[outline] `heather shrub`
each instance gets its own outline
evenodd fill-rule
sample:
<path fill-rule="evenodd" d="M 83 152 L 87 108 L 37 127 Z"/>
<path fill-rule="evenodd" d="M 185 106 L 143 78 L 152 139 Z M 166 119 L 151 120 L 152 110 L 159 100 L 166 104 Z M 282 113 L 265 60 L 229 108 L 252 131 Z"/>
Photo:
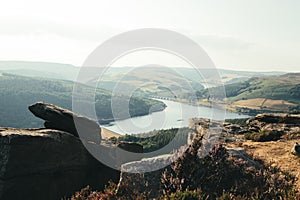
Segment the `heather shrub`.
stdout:
<path fill-rule="evenodd" d="M 249 120 L 249 118 L 238 118 L 234 119 L 225 119 L 225 123 L 226 122 L 234 124 L 237 124 L 241 126 L 246 126 L 247 124 L 247 120 Z"/>
<path fill-rule="evenodd" d="M 116 184 L 112 182 L 109 182 L 109 184 L 103 192 L 95 191 L 94 191 L 88 186 L 84 188 L 80 191 L 75 193 L 70 199 L 71 200 L 116 200 L 118 199 L 115 195 Z"/>
<path fill-rule="evenodd" d="M 250 133 L 245 135 L 245 138 L 249 140 L 251 140 L 257 142 L 275 141 L 279 140 L 283 134 L 283 132 L 282 131 L 270 130 L 264 130 L 257 133 Z"/>
<path fill-rule="evenodd" d="M 114 182 L 109 182 L 107 187 L 102 191 L 94 191 L 88 186 L 84 188 L 80 191 L 75 193 L 69 200 L 145 200 L 147 199 L 147 195 L 145 193 L 141 193 L 137 190 L 136 189 L 132 189 L 132 182 L 129 180 L 127 183 L 118 187 L 117 184 L 113 183 Z M 142 187 L 147 187 L 142 183 L 140 184 L 144 186 Z M 117 190 L 119 190 L 122 192 L 117 192 Z"/>
<path fill-rule="evenodd" d="M 188 200 L 201 199 L 207 200 L 214 199 L 222 200 L 267 199 L 300 199 L 296 196 L 297 192 L 294 188 L 295 177 L 279 168 L 266 164 L 261 160 L 252 157 L 251 155 L 247 157 L 237 157 L 229 155 L 225 147 L 219 143 L 214 146 L 207 156 L 201 156 L 204 150 L 202 143 L 202 137 L 198 137 L 188 148 L 183 148 L 178 159 L 170 166 L 162 170 L 161 181 L 156 184 L 161 185 L 160 191 L 150 191 L 157 195 L 156 199 L 161 199 L 180 200 L 184 199 Z M 142 174 L 135 174 L 118 186 L 112 183 L 102 192 L 92 192 L 90 188 L 86 188 L 73 196 L 71 200 L 84 200 L 82 199 L 97 200 L 103 199 L 114 200 L 149 199 L 149 186 L 146 181 L 141 181 Z M 163 193 L 163 196 L 158 195 Z"/>
<path fill-rule="evenodd" d="M 208 199 L 214 199 L 218 198 L 229 199 L 257 199 L 294 199 L 296 192 L 293 188 L 293 186 L 295 179 L 292 175 L 277 168 L 266 165 L 260 160 L 252 158 L 256 164 L 254 165 L 243 159 L 229 156 L 226 150 L 221 144 L 217 144 L 207 156 L 203 158 L 198 157 L 201 152 L 201 141 L 195 141 L 176 162 L 172 164 L 171 168 L 165 170 L 162 176 L 162 182 L 163 192 L 166 197 L 167 198 L 179 192 L 190 191 L 201 191 L 201 195 L 207 195 Z"/>

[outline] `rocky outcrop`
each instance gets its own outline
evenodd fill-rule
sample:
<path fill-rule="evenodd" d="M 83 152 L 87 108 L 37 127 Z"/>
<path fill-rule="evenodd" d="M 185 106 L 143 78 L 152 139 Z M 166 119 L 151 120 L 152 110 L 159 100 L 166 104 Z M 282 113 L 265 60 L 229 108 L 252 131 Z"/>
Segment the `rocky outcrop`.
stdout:
<path fill-rule="evenodd" d="M 135 161 L 123 164 L 121 167 L 121 173 L 117 193 L 120 196 L 124 195 L 129 192 L 126 190 L 130 189 L 138 191 L 141 193 L 147 193 L 148 198 L 152 199 L 163 194 L 160 192 L 161 184 L 161 176 L 165 169 L 167 169 L 174 159 L 174 155 L 170 154 L 165 155 L 144 159 L 140 161 Z"/>
<path fill-rule="evenodd" d="M 255 117 L 248 120 L 246 128 L 249 130 L 248 133 L 247 137 L 255 141 L 273 141 L 278 140 L 282 138 L 288 139 L 297 138 L 299 134 L 300 122 L 300 115 L 290 114 L 276 113 L 274 114 L 268 113 L 264 114 L 260 114 Z"/>
<path fill-rule="evenodd" d="M 45 120 L 44 126 L 46 128 L 59 130 L 67 132 L 79 138 L 79 131 L 80 133 L 80 137 L 85 140 L 94 142 L 99 144 L 101 140 L 101 129 L 98 124 L 94 121 L 85 117 L 76 114 L 70 111 L 60 107 L 50 104 L 42 102 L 38 102 L 28 107 L 29 109 L 35 116 Z"/>
<path fill-rule="evenodd" d="M 248 126 L 259 126 L 259 127 L 263 126 L 267 124 L 277 124 L 296 125 L 300 125 L 300 115 L 291 114 L 275 113 L 266 113 L 264 114 L 259 114 L 255 117 L 247 121 Z"/>
<path fill-rule="evenodd" d="M 225 131 L 227 134 L 231 134 L 238 135 L 248 133 L 249 131 L 252 132 L 258 131 L 258 129 L 254 128 L 253 127 L 250 131 L 248 127 L 242 126 L 237 124 L 225 123 L 224 122 L 224 127 Z"/>
<path fill-rule="evenodd" d="M 81 140 L 73 135 L 63 131 L 48 129 L 22 129 L 0 128 L 0 199 L 4 200 L 9 199 L 30 199 L 32 200 L 39 199 L 51 200 L 69 196 L 89 184 L 94 190 L 102 190 L 109 180 L 118 181 L 120 172 L 105 165 L 97 160 L 87 151 Z M 120 165 L 132 161 L 138 158 L 127 158 L 118 153 L 120 148 L 116 148 L 117 145 L 109 143 L 99 145 L 92 142 L 87 142 L 83 141 L 85 145 L 92 149 L 99 150 L 99 153 L 106 153 L 112 160 L 116 160 L 116 165 Z M 123 143 L 118 145 L 122 148 L 134 151 L 141 152 L 141 146 L 137 147 L 137 145 Z"/>

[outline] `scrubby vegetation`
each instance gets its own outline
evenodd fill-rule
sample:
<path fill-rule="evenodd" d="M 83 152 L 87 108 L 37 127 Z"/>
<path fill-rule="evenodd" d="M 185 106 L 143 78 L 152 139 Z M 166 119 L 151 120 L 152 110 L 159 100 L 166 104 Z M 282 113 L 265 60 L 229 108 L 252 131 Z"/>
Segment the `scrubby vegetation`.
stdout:
<path fill-rule="evenodd" d="M 128 135 L 122 136 L 118 138 L 118 141 L 121 141 L 134 142 L 142 145 L 145 153 L 152 152 L 159 149 L 168 144 L 169 144 L 170 141 L 174 139 L 175 135 L 178 134 L 179 136 L 175 142 L 176 146 L 175 148 L 179 146 L 185 145 L 187 141 L 188 128 L 183 128 L 177 129 L 179 128 L 172 128 L 174 129 L 161 130 L 157 130 L 146 133 L 135 135 Z M 172 147 L 170 147 L 169 151 L 172 151 Z"/>
<path fill-rule="evenodd" d="M 152 191 L 146 183 L 140 182 L 141 186 L 137 185 L 133 186 L 130 180 L 118 187 L 114 184 L 110 184 L 109 189 L 102 192 L 92 192 L 88 187 L 88 194 L 86 194 L 86 189 L 78 193 L 71 198 L 72 200 L 85 199 L 148 199 L 149 192 L 159 195 L 157 199 L 217 199 L 221 200 L 248 199 L 297 199 L 297 192 L 294 188 L 295 178 L 288 173 L 250 156 L 248 159 L 230 156 L 222 144 L 217 144 L 208 155 L 203 158 L 199 157 L 202 152 L 201 138 L 189 146 L 173 164 L 165 169 L 161 176 L 161 183 L 156 183 L 161 185 L 160 191 Z M 116 193 L 116 190 L 127 191 L 127 193 Z M 84 195 L 84 199 L 79 197 Z"/>
<path fill-rule="evenodd" d="M 38 101 L 42 101 L 60 106 L 67 109 L 72 109 L 72 100 L 73 82 L 68 81 L 40 78 L 31 78 L 8 74 L 3 74 L 0 78 L 0 126 L 9 127 L 41 127 L 42 121 L 36 118 L 28 111 L 27 106 Z M 125 116 L 126 109 L 122 109 L 113 116 L 111 106 L 111 97 L 110 93 L 104 90 L 98 89 L 96 92 L 96 96 L 95 103 L 97 116 L 100 121 L 110 120 L 114 118 L 121 118 Z M 165 106 L 162 102 L 136 97 L 131 97 L 129 104 L 129 112 L 131 116 L 136 116 L 148 114 L 154 107 L 158 110 L 164 108 Z M 124 105 L 124 96 L 119 95 L 114 97 L 115 104 L 120 105 Z M 87 85 L 83 89 L 92 91 Z"/>
<path fill-rule="evenodd" d="M 234 119 L 225 119 L 225 123 L 226 122 L 239 125 L 242 126 L 246 126 L 247 124 L 246 123 L 248 119 L 249 121 L 249 118 L 238 118 Z"/>
<path fill-rule="evenodd" d="M 252 165 L 248 160 L 230 157 L 225 149 L 222 145 L 218 144 L 212 150 L 209 155 L 202 159 L 197 156 L 201 153 L 199 144 L 194 143 L 172 166 L 170 170 L 166 170 L 162 177 L 163 189 L 165 195 L 171 195 L 178 192 L 191 191 L 201 191 L 201 194 L 209 199 L 214 199 L 226 196 L 230 197 L 230 199 L 280 199 L 295 198 L 295 192 L 292 186 L 295 181 L 293 176 L 276 168 L 264 164 L 262 161 L 252 158 L 256 164 Z"/>
<path fill-rule="evenodd" d="M 256 142 L 260 142 L 275 141 L 279 140 L 283 134 L 283 132 L 282 131 L 272 130 L 265 130 L 255 133 L 251 133 L 245 134 L 245 138 L 249 140 L 255 141 Z"/>

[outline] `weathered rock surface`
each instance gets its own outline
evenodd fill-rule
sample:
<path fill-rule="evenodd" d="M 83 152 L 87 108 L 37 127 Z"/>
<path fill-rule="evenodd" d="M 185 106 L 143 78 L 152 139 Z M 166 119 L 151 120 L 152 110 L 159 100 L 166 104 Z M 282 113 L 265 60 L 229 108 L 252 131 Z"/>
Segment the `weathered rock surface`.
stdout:
<path fill-rule="evenodd" d="M 248 126 L 263 126 L 267 124 L 279 124 L 296 125 L 300 125 L 300 115 L 291 114 L 275 113 L 266 113 L 264 114 L 259 114 L 255 117 L 247 121 Z"/>
<path fill-rule="evenodd" d="M 292 148 L 291 151 L 292 154 L 295 155 L 300 156 L 300 145 L 296 142 Z"/>
<path fill-rule="evenodd" d="M 45 120 L 44 127 L 51 129 L 61 130 L 70 133 L 75 136 L 79 138 L 79 132 L 81 138 L 99 144 L 101 140 L 101 129 L 98 124 L 94 121 L 85 117 L 76 114 L 66 109 L 51 104 L 40 102 L 38 102 L 28 107 L 29 109 L 35 116 Z"/>
<path fill-rule="evenodd" d="M 154 198 L 163 194 L 160 192 L 161 184 L 161 176 L 165 169 L 168 168 L 174 159 L 174 155 L 170 154 L 165 155 L 144 159 L 140 161 L 135 161 L 128 163 L 123 164 L 121 167 L 121 173 L 117 193 L 121 196 L 127 192 L 122 190 L 124 188 L 133 187 L 131 188 L 142 193 L 144 192 L 148 193 L 148 198 Z"/>
<path fill-rule="evenodd" d="M 29 199 L 33 200 L 38 199 L 52 200 L 70 196 L 89 184 L 94 190 L 102 190 L 109 180 L 118 181 L 120 173 L 119 171 L 106 166 L 97 160 L 88 152 L 80 139 L 68 133 L 59 130 L 43 129 L 22 129 L 0 128 L 0 199 L 4 200 L 9 199 Z M 119 154 L 119 149 L 113 144 L 100 145 L 88 142 L 84 144 L 90 147 L 88 149 L 94 149 L 107 154 L 113 161 L 122 156 L 122 162 L 116 160 L 116 165 L 120 165 L 133 160 L 134 158 L 127 158 Z M 125 149 L 132 149 L 132 144 L 127 146 L 126 143 L 119 146 Z M 140 150 L 141 147 L 134 147 Z"/>

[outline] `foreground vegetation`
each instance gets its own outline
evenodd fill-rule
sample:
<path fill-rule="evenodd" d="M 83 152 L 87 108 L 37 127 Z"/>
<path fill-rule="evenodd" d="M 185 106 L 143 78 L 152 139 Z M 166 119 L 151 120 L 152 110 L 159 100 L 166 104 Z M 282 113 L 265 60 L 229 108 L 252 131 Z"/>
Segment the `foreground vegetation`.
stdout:
<path fill-rule="evenodd" d="M 221 200 L 248 199 L 297 199 L 297 192 L 294 188 L 295 179 L 292 175 L 277 168 L 264 163 L 260 160 L 249 156 L 249 159 L 237 158 L 230 156 L 225 148 L 221 144 L 217 144 L 207 156 L 203 158 L 198 157 L 201 152 L 201 142 L 198 140 L 185 150 L 178 160 L 169 167 L 164 170 L 161 175 L 160 187 L 159 191 L 152 191 L 150 187 L 145 183 L 140 183 L 141 185 L 131 185 L 132 182 L 138 183 L 135 180 L 129 181 L 122 185 L 117 186 L 116 184 L 112 183 L 102 192 L 93 191 L 88 187 L 75 194 L 71 199 L 76 200 L 91 199 L 89 200 L 108 199 L 114 200 L 121 199 L 127 200 L 132 199 L 147 199 L 155 194 L 157 199 L 217 199 Z"/>
<path fill-rule="evenodd" d="M 179 137 L 172 143 L 176 146 L 181 146 L 186 144 L 187 142 L 186 140 L 188 132 L 188 128 L 172 128 L 174 129 L 161 130 L 157 130 L 146 133 L 144 133 L 136 135 L 129 135 L 121 136 L 117 139 L 112 138 L 112 140 L 123 141 L 132 142 L 137 143 L 142 145 L 145 153 L 147 153 L 155 151 L 161 148 L 170 143 L 170 141 L 174 139 L 174 138 L 177 133 Z M 172 147 L 169 148 L 170 151 L 165 153 L 169 153 L 172 151 Z"/>
<path fill-rule="evenodd" d="M 67 109 L 72 109 L 72 100 L 73 82 L 68 81 L 40 78 L 33 78 L 7 74 L 3 74 L 0 77 L 0 126 L 5 127 L 39 127 L 42 125 L 42 121 L 33 116 L 27 109 L 27 106 L 38 101 L 42 101 L 60 106 Z M 95 106 L 98 119 L 102 122 L 108 121 L 114 118 L 123 118 L 126 114 L 126 109 L 120 108 L 113 116 L 111 106 L 111 97 L 110 93 L 102 89 L 96 89 Z M 129 114 L 132 116 L 138 116 L 148 114 L 150 110 L 156 109 L 157 110 L 162 109 L 166 106 L 161 102 L 138 97 L 131 97 L 129 104 Z M 123 105 L 128 102 L 124 102 L 124 96 L 120 95 L 114 97 L 114 103 L 117 105 Z M 88 86 L 83 86 L 83 89 L 93 92 Z"/>
<path fill-rule="evenodd" d="M 226 122 L 239 125 L 241 126 L 245 126 L 247 121 L 248 120 L 251 118 L 237 118 L 235 119 L 225 119 L 225 123 Z"/>

